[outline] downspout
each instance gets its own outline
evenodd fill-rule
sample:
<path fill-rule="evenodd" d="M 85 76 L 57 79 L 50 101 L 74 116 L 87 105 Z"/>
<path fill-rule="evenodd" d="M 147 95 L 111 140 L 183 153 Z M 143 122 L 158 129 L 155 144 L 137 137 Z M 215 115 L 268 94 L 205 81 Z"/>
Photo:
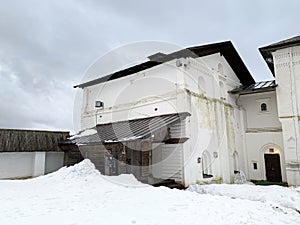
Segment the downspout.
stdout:
<path fill-rule="evenodd" d="M 241 96 L 239 93 L 238 96 L 235 102 L 239 109 L 241 109 L 241 113 L 242 117 L 241 120 L 243 128 L 242 130 L 244 131 L 243 134 L 243 153 L 244 167 L 245 171 L 244 171 L 248 179 L 250 178 L 249 168 L 248 161 L 248 154 L 246 140 L 246 128 L 247 114 L 243 112 L 246 112 L 246 110 L 243 106 L 239 104 L 239 100 Z M 251 163 L 250 166 L 252 166 Z"/>

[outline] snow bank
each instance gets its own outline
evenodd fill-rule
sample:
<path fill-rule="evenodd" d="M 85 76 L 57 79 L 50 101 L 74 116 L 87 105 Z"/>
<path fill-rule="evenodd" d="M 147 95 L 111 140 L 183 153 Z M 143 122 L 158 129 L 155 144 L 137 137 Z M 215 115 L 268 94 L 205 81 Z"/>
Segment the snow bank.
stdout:
<path fill-rule="evenodd" d="M 300 191 L 296 189 L 292 188 L 288 188 L 274 185 L 270 186 L 257 186 L 245 184 L 244 185 L 224 184 L 215 185 L 217 184 L 213 184 L 209 185 L 191 185 L 187 190 L 195 192 L 202 194 L 206 194 L 222 196 L 228 196 L 232 198 L 245 199 L 253 201 L 268 202 L 273 204 L 277 204 L 283 207 L 290 208 L 296 210 L 300 212 Z"/>
<path fill-rule="evenodd" d="M 50 183 L 54 180 L 61 181 L 66 180 L 95 178 L 96 179 L 101 177 L 100 171 L 96 170 L 95 165 L 88 159 L 86 159 L 73 166 L 65 167 L 62 168 L 55 172 L 46 175 L 31 179 L 34 181 L 38 180 L 38 181 L 42 180 L 47 181 Z"/>
<path fill-rule="evenodd" d="M 45 180 L 54 179 L 58 181 L 69 181 L 77 179 L 81 179 L 87 181 L 102 181 L 104 185 L 105 182 L 106 183 L 128 187 L 148 187 L 149 185 L 144 184 L 139 181 L 131 174 L 124 174 L 117 176 L 107 176 L 103 175 L 96 169 L 94 164 L 88 159 L 86 159 L 73 166 L 68 167 L 64 167 L 53 173 L 33 179 L 41 179 Z"/>
<path fill-rule="evenodd" d="M 75 166 L 64 168 L 54 173 L 37 178 L 20 181 L 0 181 L 0 225 L 54 225 L 96 225 L 100 224 L 111 225 L 119 224 L 130 225 L 134 224 L 143 225 L 162 224 L 166 225 L 199 224 L 220 224 L 224 225 L 247 224 L 261 224 L 296 225 L 300 224 L 300 216 L 295 210 L 260 201 L 249 201 L 247 195 L 251 192 L 258 192 L 251 185 L 237 185 L 236 187 L 243 188 L 238 198 L 208 194 L 200 194 L 188 191 L 173 190 L 163 187 L 154 187 L 147 185 L 143 185 L 131 175 L 124 175 L 113 177 L 108 177 L 100 174 L 89 160 L 85 160 Z M 220 190 L 227 191 L 232 186 L 220 185 Z M 288 189 L 281 189 L 281 194 L 287 195 Z M 247 197 L 242 199 L 243 194 Z"/>
<path fill-rule="evenodd" d="M 78 178 L 92 176 L 100 176 L 100 173 L 97 169 L 96 171 L 95 165 L 88 159 L 86 159 L 73 166 L 67 167 L 65 167 L 52 174 L 52 176 L 63 175 L 67 178 Z"/>
<path fill-rule="evenodd" d="M 118 176 L 106 176 L 106 179 L 110 181 L 111 182 L 128 187 L 139 186 L 139 187 L 144 186 L 149 186 L 147 185 L 142 183 L 136 179 L 134 175 L 130 174 L 122 174 Z"/>

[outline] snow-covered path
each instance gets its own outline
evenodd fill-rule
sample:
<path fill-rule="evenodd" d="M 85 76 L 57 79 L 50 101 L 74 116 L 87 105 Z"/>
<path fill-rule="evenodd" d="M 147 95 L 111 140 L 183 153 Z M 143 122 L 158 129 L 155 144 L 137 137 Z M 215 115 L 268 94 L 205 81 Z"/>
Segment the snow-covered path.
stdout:
<path fill-rule="evenodd" d="M 21 181 L 0 181 L 0 225 L 21 225 L 26 224 L 35 225 L 63 225 L 67 224 L 71 225 L 128 224 L 161 224 L 165 225 L 170 224 L 174 225 L 179 224 L 293 224 L 300 224 L 300 214 L 294 210 L 273 202 L 252 201 L 231 196 L 223 196 L 207 194 L 199 194 L 195 192 L 175 190 L 162 187 L 157 188 L 139 183 L 132 175 L 124 175 L 112 178 L 101 175 L 87 159 L 79 164 L 72 167 L 62 169 L 49 175 L 33 179 Z M 248 192 L 253 191 L 252 186 L 246 184 Z M 291 191 L 286 188 L 281 190 L 281 194 Z M 295 198 L 300 193 L 295 190 Z"/>
<path fill-rule="evenodd" d="M 247 199 L 247 200 L 265 202 L 296 210 L 296 211 L 300 212 L 300 188 L 288 188 L 275 185 L 269 186 L 259 186 L 244 184 L 245 185 L 215 184 L 209 185 L 191 185 L 187 190 L 192 191 L 202 194 L 208 194 L 216 196 L 227 196 L 232 198 Z"/>

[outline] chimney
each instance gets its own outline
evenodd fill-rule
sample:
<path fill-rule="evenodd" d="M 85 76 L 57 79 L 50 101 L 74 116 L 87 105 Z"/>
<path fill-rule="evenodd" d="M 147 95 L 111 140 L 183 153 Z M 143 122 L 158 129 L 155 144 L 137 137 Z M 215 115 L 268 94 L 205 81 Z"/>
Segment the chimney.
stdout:
<path fill-rule="evenodd" d="M 156 53 L 147 57 L 150 61 L 156 61 L 160 62 L 166 55 L 166 54 L 159 52 L 157 53 Z"/>

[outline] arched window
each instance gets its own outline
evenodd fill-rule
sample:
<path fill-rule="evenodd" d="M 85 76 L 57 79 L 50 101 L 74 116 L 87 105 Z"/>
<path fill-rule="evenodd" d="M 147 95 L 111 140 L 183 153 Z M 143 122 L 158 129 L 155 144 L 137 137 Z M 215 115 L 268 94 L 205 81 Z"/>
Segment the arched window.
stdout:
<path fill-rule="evenodd" d="M 237 152 L 236 150 L 233 154 L 233 163 L 234 171 L 239 171 L 239 164 L 238 157 L 239 157 Z"/>
<path fill-rule="evenodd" d="M 263 103 L 260 105 L 261 111 L 267 111 L 267 104 L 266 103 Z"/>
<path fill-rule="evenodd" d="M 218 67 L 218 71 L 220 74 L 224 74 L 223 66 L 220 62 L 217 67 Z"/>
<path fill-rule="evenodd" d="M 221 98 L 225 98 L 226 97 L 226 93 L 224 85 L 225 84 L 221 81 L 219 81 L 220 92 L 220 96 Z"/>
<path fill-rule="evenodd" d="M 211 167 L 211 157 L 209 153 L 210 152 L 204 151 L 202 155 L 202 168 L 203 178 L 208 178 L 213 177 Z"/>

